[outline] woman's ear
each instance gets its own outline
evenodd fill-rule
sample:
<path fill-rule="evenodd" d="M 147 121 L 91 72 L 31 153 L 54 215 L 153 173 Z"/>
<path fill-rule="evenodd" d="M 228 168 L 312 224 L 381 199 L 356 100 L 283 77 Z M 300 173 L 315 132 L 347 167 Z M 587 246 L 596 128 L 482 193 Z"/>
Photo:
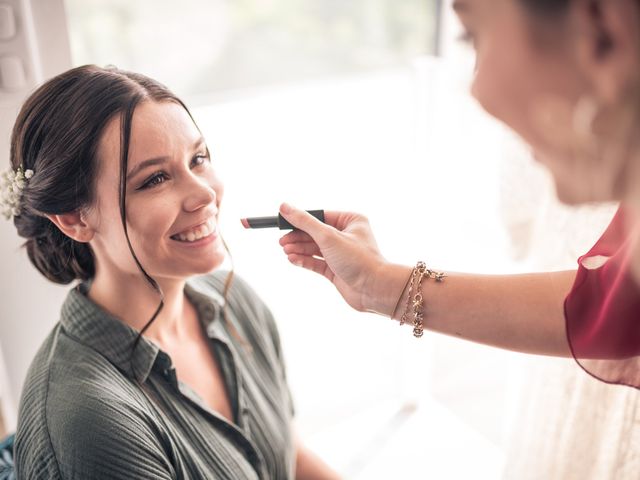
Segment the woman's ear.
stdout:
<path fill-rule="evenodd" d="M 637 87 L 640 75 L 640 4 L 636 0 L 578 0 L 571 3 L 570 12 L 573 29 L 576 40 L 576 54 L 578 65 L 593 89 L 593 93 L 603 104 L 614 104 L 625 100 L 630 88 Z"/>
<path fill-rule="evenodd" d="M 88 224 L 79 210 L 71 213 L 61 214 L 46 214 L 47 218 L 56 225 L 59 230 L 66 235 L 76 241 L 82 243 L 87 243 L 93 238 L 95 231 Z"/>

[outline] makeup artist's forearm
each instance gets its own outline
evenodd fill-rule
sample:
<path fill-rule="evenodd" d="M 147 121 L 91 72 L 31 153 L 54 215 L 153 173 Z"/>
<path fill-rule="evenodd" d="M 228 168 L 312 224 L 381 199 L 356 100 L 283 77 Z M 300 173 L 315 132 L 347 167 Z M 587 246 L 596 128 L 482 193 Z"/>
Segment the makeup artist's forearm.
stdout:
<path fill-rule="evenodd" d="M 326 464 L 323 460 L 310 450 L 298 439 L 297 442 L 296 465 L 296 472 L 295 476 L 296 480 L 340 480 L 341 478 L 338 473 Z"/>
<path fill-rule="evenodd" d="M 513 275 L 481 275 L 452 273 L 441 283 L 428 278 L 423 280 L 424 312 L 424 324 L 426 329 L 493 346 L 528 353 L 562 356 L 571 356 L 566 337 L 563 305 L 564 300 L 572 285 L 576 275 L 575 271 L 554 272 Z M 397 278 L 403 273 L 406 279 L 411 269 L 407 267 L 393 266 L 395 273 L 389 272 Z M 405 289 L 400 304 L 394 315 L 394 319 L 399 319 L 404 309 L 407 293 Z"/>

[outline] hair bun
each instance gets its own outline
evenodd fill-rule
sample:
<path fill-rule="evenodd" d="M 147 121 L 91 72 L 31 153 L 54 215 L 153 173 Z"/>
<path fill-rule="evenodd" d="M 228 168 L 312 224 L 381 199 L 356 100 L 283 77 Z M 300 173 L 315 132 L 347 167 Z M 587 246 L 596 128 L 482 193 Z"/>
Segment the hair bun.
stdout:
<path fill-rule="evenodd" d="M 40 215 L 30 213 L 24 209 L 19 216 L 14 217 L 14 223 L 20 236 L 27 239 L 35 237 L 39 237 L 47 234 L 47 231 L 51 223 L 49 219 Z"/>
<path fill-rule="evenodd" d="M 76 279 L 85 280 L 93 277 L 95 273 L 94 260 L 89 244 L 77 242 L 63 234 L 55 225 L 45 218 L 46 222 L 45 233 L 28 238 L 24 245 L 26 247 L 29 258 L 35 267 L 48 279 L 58 284 L 68 284 Z"/>

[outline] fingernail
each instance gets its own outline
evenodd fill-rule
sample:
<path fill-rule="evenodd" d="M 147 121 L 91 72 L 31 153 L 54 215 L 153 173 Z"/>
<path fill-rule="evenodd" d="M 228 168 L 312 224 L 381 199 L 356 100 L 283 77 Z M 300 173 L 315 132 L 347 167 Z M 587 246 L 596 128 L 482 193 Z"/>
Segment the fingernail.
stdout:
<path fill-rule="evenodd" d="M 287 214 L 291 212 L 291 206 L 287 203 L 282 203 L 280 209 L 281 213 Z"/>

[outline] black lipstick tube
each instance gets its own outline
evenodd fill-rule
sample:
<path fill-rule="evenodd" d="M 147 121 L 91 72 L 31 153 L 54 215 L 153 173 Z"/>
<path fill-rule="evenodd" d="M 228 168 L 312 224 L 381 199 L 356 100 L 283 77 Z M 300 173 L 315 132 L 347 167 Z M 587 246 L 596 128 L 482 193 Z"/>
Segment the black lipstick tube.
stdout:
<path fill-rule="evenodd" d="M 280 230 L 295 229 L 295 227 L 288 222 L 280 213 L 278 216 L 258 217 L 249 217 L 241 220 L 245 228 L 252 228 L 256 229 L 261 228 L 279 228 Z M 324 210 L 307 210 L 307 212 L 322 222 L 325 223 Z"/>

